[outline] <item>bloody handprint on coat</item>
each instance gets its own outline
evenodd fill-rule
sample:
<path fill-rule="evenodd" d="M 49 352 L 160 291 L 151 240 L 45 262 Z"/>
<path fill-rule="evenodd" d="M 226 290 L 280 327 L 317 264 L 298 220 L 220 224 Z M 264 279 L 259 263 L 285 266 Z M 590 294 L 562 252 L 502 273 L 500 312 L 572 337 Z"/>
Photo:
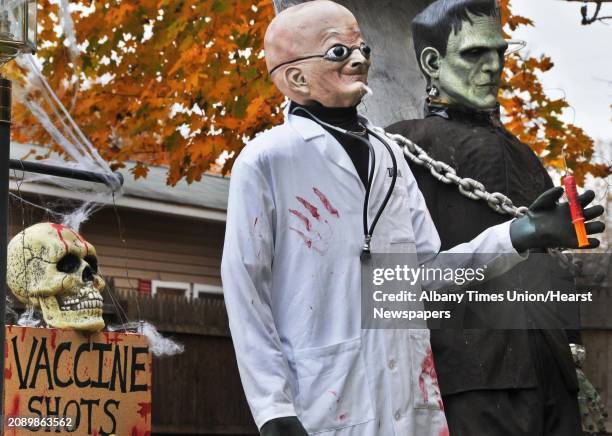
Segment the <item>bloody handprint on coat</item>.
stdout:
<path fill-rule="evenodd" d="M 329 243 L 329 239 L 332 233 L 332 228 L 327 218 L 322 215 L 324 210 L 329 214 L 329 218 L 340 219 L 340 214 L 338 209 L 334 207 L 332 203 L 322 191 L 315 187 L 312 188 L 317 200 L 307 199 L 302 196 L 295 197 L 299 205 L 294 208 L 289 208 L 289 213 L 295 217 L 300 222 L 299 226 L 289 226 L 289 229 L 297 234 L 304 242 L 307 247 L 322 255 L 327 250 Z M 321 204 L 318 208 L 314 203 Z"/>

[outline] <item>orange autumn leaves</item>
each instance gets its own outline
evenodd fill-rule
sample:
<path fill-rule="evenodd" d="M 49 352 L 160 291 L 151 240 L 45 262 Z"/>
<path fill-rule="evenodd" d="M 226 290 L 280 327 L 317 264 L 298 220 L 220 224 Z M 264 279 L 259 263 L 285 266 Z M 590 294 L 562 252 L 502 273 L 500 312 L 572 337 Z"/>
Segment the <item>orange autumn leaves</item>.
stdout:
<path fill-rule="evenodd" d="M 101 155 L 117 170 L 128 160 L 136 161 L 134 176 L 146 176 L 148 165 L 169 165 L 168 184 L 174 184 L 180 180 L 196 181 L 212 167 L 225 172 L 230 170 L 233 158 L 226 159 L 222 168 L 215 168 L 215 160 L 225 151 L 239 153 L 245 140 L 283 120 L 279 108 L 283 98 L 268 78 L 263 57 L 263 34 L 274 13 L 270 0 L 125 0 L 81 1 L 82 7 L 72 13 L 78 43 L 83 49 L 78 57 L 72 61 L 62 35 L 58 38 L 55 30 L 60 22 L 57 2 L 39 0 L 39 44 L 44 74 L 77 123 L 98 149 Z M 531 145 L 549 167 L 562 167 L 561 150 L 565 144 L 568 163 L 580 182 L 588 172 L 602 177 L 610 168 L 592 163 L 593 142 L 580 128 L 560 121 L 560 113 L 568 105 L 564 101 L 548 99 L 543 90 L 536 72 L 549 70 L 553 65 L 549 57 L 521 59 L 519 54 L 510 56 L 500 101 L 507 116 L 507 127 L 514 134 Z M 61 152 L 40 124 L 23 106 L 17 104 L 14 109 L 13 138 L 21 142 L 42 144 Z M 509 0 L 502 0 L 503 14 L 510 27 L 532 24 L 528 19 L 510 14 Z M 19 73 L 12 62 L 6 73 L 15 79 Z"/>
<path fill-rule="evenodd" d="M 280 121 L 279 107 L 283 99 L 268 78 L 263 56 L 263 34 L 274 12 L 271 2 L 252 0 L 123 0 L 82 1 L 83 8 L 72 12 L 77 40 L 83 49 L 73 64 L 62 36 L 58 37 L 54 29 L 60 24 L 58 2 L 39 0 L 40 52 L 45 76 L 75 120 L 108 162 L 117 170 L 128 160 L 136 161 L 135 176 L 145 176 L 149 165 L 169 165 L 168 183 L 173 184 L 182 179 L 192 182 L 201 178 L 224 150 L 237 153 L 244 145 L 244 140 Z M 57 147 L 35 118 L 22 105 L 15 105 L 13 139 L 22 142 L 44 144 L 56 149 Z M 224 170 L 230 169 L 232 159 L 226 159 Z"/>
<path fill-rule="evenodd" d="M 551 99 L 545 92 L 538 75 L 552 69 L 554 64 L 548 56 L 529 57 L 517 52 L 507 57 L 502 86 L 499 99 L 504 115 L 506 128 L 522 141 L 528 144 L 540 156 L 546 168 L 565 169 L 564 155 L 568 166 L 573 172 L 578 183 L 583 185 L 586 174 L 591 174 L 597 177 L 605 177 L 611 174 L 610 163 L 593 163 L 594 142 L 582 129 L 561 119 L 561 113 L 570 105 L 563 99 Z M 533 22 L 527 18 L 511 13 L 511 0 L 500 0 L 502 19 L 511 32 L 520 26 L 534 26 Z"/>

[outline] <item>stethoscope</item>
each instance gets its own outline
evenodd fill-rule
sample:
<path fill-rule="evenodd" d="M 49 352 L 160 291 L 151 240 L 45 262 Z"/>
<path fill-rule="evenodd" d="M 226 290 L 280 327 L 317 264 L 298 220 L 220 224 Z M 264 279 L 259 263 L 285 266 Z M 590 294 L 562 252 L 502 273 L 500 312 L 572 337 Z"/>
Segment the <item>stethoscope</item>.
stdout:
<path fill-rule="evenodd" d="M 379 140 L 386 148 L 392 160 L 393 168 L 392 180 L 384 199 L 375 216 L 371 224 L 368 227 L 368 221 L 369 199 L 374 173 L 376 160 L 373 146 L 366 138 L 348 130 L 332 125 L 321 120 L 305 108 L 300 106 L 296 106 L 290 111 L 291 115 L 300 110 L 304 112 L 314 121 L 323 126 L 360 140 L 368 146 L 371 164 L 369 170 L 367 182 L 363 209 L 363 220 L 364 242 L 362 249 L 361 256 L 362 260 L 369 258 L 371 251 L 371 240 L 376 226 L 392 195 L 397 179 L 398 167 L 396 158 L 389 144 L 376 132 L 371 129 L 366 125 L 364 125 L 365 131 Z"/>

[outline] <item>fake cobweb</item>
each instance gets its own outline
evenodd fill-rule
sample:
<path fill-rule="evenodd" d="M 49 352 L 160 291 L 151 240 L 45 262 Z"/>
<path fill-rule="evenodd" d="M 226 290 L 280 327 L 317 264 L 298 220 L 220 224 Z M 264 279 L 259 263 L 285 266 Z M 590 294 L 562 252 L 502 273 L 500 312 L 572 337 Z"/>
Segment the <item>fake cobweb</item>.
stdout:
<path fill-rule="evenodd" d="M 11 223 L 16 233 L 38 222 L 47 221 L 61 224 L 78 232 L 81 226 L 98 210 L 105 207 L 114 207 L 117 224 L 118 237 L 127 251 L 127 244 L 122 231 L 119 212 L 115 202 L 123 193 L 119 179 L 91 142 L 81 130 L 50 86 L 38 65 L 35 55 L 22 55 L 14 59 L 25 73 L 23 84 L 13 82 L 13 98 L 24 105 L 38 120 L 56 144 L 62 148 L 67 158 L 57 155 L 37 162 L 51 165 L 95 172 L 107 178 L 108 184 L 78 181 L 59 177 L 30 173 L 15 169 L 11 170 L 12 191 L 9 195 L 9 208 L 17 213 L 11 214 L 17 222 Z M 107 289 L 104 293 L 111 299 L 120 323 L 105 328 L 112 331 L 128 331 L 141 333 L 147 337 L 151 352 L 157 356 L 173 355 L 183 352 L 183 346 L 168 338 L 163 337 L 153 325 L 143 320 L 130 320 L 112 293 Z M 74 194 L 74 199 L 55 198 L 44 203 L 24 198 L 21 191 L 30 184 L 37 186 L 50 186 L 62 188 Z M 15 310 L 11 295 L 7 297 L 7 321 L 11 320 L 21 326 L 44 327 L 45 323 L 41 314 L 29 304 L 21 315 Z M 60 19 L 66 43 L 73 58 L 79 55 L 68 0 L 59 0 Z"/>

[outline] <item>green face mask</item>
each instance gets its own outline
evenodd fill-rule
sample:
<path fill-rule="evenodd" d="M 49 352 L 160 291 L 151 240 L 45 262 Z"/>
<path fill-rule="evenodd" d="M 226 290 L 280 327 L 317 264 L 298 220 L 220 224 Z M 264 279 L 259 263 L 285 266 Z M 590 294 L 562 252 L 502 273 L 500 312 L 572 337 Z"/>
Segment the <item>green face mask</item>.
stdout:
<path fill-rule="evenodd" d="M 503 36 L 499 17 L 477 16 L 469 14 L 472 23 L 464 21 L 461 29 L 458 33 L 451 32 L 448 42 L 446 54 L 443 58 L 437 50 L 430 47 L 426 48 L 421 55 L 421 62 L 433 85 L 439 89 L 439 100 L 446 101 L 449 105 L 478 110 L 486 110 L 495 108 L 504 64 L 504 55 L 508 46 Z"/>

